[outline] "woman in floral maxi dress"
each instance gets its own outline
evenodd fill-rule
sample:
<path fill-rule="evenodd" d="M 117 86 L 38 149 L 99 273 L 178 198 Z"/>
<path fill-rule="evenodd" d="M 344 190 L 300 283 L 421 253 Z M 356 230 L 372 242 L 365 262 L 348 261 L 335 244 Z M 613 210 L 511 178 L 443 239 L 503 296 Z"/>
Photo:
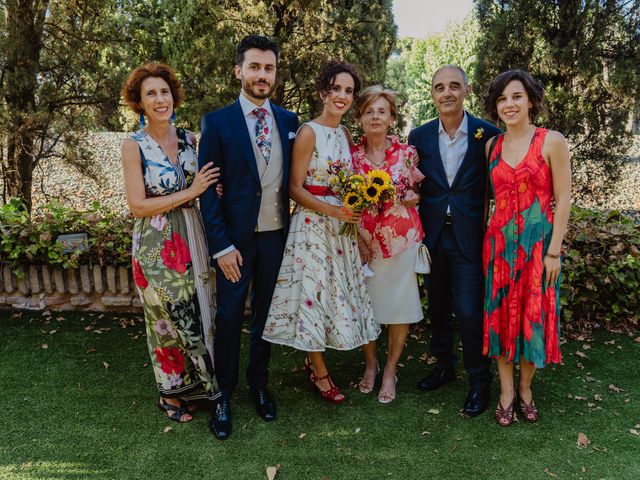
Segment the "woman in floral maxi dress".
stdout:
<path fill-rule="evenodd" d="M 289 346 L 309 353 L 304 363 L 311 381 L 324 400 L 334 403 L 341 403 L 345 398 L 329 376 L 322 353 L 327 348 L 342 350 L 354 349 L 376 339 L 381 328 L 374 322 L 372 306 L 366 289 L 359 252 L 354 238 L 338 234 L 343 222 L 357 223 L 360 217 L 346 208 L 331 190 L 329 183 L 329 162 L 339 161 L 351 165 L 348 132 L 339 123 L 351 105 L 360 85 L 359 77 L 351 65 L 331 61 L 320 74 L 317 83 L 318 90 L 324 103 L 323 112 L 319 117 L 301 127 L 294 143 L 290 184 L 291 196 L 298 204 L 292 217 L 283 259 L 262 338 L 270 342 Z"/>
<path fill-rule="evenodd" d="M 561 247 L 568 223 L 570 204 L 571 175 L 567 142 L 560 133 L 535 126 L 534 122 L 542 107 L 543 89 L 528 73 L 521 70 L 510 70 L 497 76 L 490 85 L 485 101 L 486 110 L 495 120 L 500 119 L 506 126 L 506 132 L 487 143 L 490 180 L 495 199 L 495 211 L 488 226 L 483 247 L 485 279 L 484 326 L 484 354 L 497 358 L 501 389 L 500 399 L 496 412 L 496 420 L 500 426 L 509 426 L 515 418 L 514 408 L 516 403 L 526 421 L 537 422 L 538 412 L 533 400 L 531 384 L 536 369 L 562 360 L 559 347 L 560 283 L 560 263 Z M 517 390 L 514 385 L 513 362 L 520 363 L 520 376 Z"/>
<path fill-rule="evenodd" d="M 194 200 L 218 178 L 218 172 L 209 165 L 198 171 L 194 135 L 186 130 L 174 128 L 170 121 L 183 96 L 182 87 L 170 67 L 155 62 L 136 68 L 129 76 L 123 89 L 123 96 L 130 107 L 141 116 L 141 125 L 147 125 L 124 141 L 122 148 L 123 171 L 129 209 L 135 218 L 132 253 L 134 280 L 143 305 L 149 351 L 160 398 L 158 406 L 173 420 L 183 422 L 192 420 L 185 402 L 200 399 L 214 400 L 219 394 L 213 368 L 213 325 L 213 299 L 203 224 Z"/>

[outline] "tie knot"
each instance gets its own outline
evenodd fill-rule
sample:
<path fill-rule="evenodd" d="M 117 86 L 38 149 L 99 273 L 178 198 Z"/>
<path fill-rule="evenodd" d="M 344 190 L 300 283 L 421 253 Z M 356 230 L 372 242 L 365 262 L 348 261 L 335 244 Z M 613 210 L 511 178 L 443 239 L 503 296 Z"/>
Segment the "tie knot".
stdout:
<path fill-rule="evenodd" d="M 261 107 L 253 110 L 254 115 L 260 120 L 264 120 L 266 116 L 267 111 L 265 108 L 261 108 Z"/>

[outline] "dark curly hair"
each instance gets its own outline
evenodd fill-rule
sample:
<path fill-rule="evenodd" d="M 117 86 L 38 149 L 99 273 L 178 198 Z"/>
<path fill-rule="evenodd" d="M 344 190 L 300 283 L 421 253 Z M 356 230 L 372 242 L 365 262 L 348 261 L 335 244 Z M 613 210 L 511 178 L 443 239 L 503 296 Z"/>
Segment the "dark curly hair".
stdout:
<path fill-rule="evenodd" d="M 540 114 L 546 113 L 546 109 L 544 105 L 544 88 L 527 72 L 520 69 L 513 69 L 498 74 L 492 81 L 484 98 L 484 106 L 486 114 L 494 121 L 499 121 L 499 116 L 497 110 L 497 101 L 504 91 L 507 85 L 512 81 L 517 80 L 522 83 L 532 105 L 529 111 L 529 114 L 532 124 Z"/>
<path fill-rule="evenodd" d="M 355 67 L 352 64 L 336 60 L 332 60 L 324 66 L 316 78 L 316 90 L 322 95 L 326 95 L 334 84 L 336 76 L 341 73 L 347 73 L 353 78 L 354 84 L 354 97 L 357 95 L 361 88 L 362 84 L 361 78 Z"/>
<path fill-rule="evenodd" d="M 250 35 L 244 37 L 239 43 L 236 48 L 236 65 L 241 66 L 244 60 L 244 55 L 247 50 L 254 48 L 265 51 L 272 51 L 275 55 L 277 63 L 279 56 L 279 46 L 275 41 L 267 37 L 259 35 Z"/>
<path fill-rule="evenodd" d="M 157 62 L 152 62 L 135 68 L 128 76 L 122 89 L 121 94 L 127 104 L 135 113 L 140 114 L 144 113 L 141 104 L 141 85 L 143 81 L 150 77 L 161 78 L 166 81 L 169 86 L 172 96 L 174 104 L 174 109 L 178 108 L 184 99 L 184 91 L 181 83 L 176 76 L 174 70 L 168 65 Z"/>

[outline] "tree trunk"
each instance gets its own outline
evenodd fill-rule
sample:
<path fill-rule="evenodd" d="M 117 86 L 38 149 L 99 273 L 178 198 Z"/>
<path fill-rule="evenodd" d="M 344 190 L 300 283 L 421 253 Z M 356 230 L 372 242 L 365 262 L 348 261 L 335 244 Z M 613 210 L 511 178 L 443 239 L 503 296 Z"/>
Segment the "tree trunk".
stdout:
<path fill-rule="evenodd" d="M 36 102 L 37 76 L 40 58 L 42 32 L 48 1 L 8 0 L 6 4 L 7 48 L 4 97 L 8 113 L 7 138 L 7 154 L 3 166 L 7 198 L 17 197 L 22 198 L 30 212 L 31 202 L 32 174 L 37 156 L 34 150 L 34 133 L 36 125 Z"/>

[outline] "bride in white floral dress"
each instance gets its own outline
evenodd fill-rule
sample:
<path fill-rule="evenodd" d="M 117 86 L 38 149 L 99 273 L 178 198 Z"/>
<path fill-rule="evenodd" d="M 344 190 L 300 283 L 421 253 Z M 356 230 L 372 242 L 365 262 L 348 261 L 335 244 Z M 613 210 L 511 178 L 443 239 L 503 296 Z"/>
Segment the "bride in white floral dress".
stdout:
<path fill-rule="evenodd" d="M 269 342 L 286 345 L 309 353 L 304 364 L 315 387 L 324 399 L 339 404 L 345 398 L 334 384 L 328 374 L 322 353 L 327 348 L 351 350 L 378 338 L 380 328 L 374 320 L 372 305 L 366 289 L 359 253 L 355 238 L 338 234 L 343 222 L 357 223 L 360 217 L 346 208 L 330 189 L 328 168 L 330 161 L 343 161 L 350 165 L 351 159 L 347 130 L 340 125 L 340 121 L 353 102 L 354 95 L 360 87 L 360 81 L 353 67 L 346 63 L 330 62 L 321 73 L 316 84 L 324 103 L 322 115 L 301 127 L 295 139 L 290 184 L 290 195 L 298 204 L 292 217 L 283 259 L 263 336 Z"/>

